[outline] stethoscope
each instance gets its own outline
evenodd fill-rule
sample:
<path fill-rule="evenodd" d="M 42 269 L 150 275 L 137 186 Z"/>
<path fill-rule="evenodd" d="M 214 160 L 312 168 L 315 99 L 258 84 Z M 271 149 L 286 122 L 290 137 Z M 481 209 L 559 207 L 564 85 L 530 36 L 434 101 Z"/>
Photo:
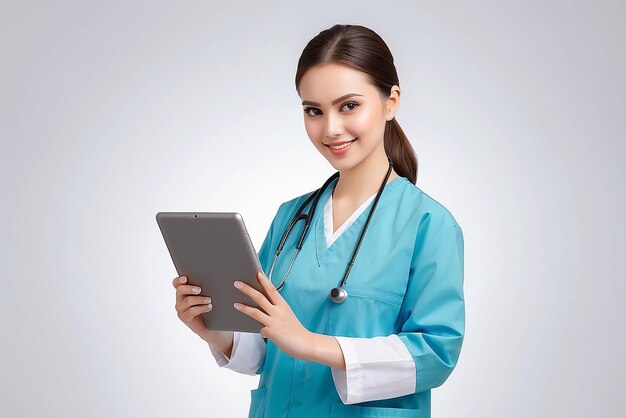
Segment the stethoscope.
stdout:
<path fill-rule="evenodd" d="M 312 220 L 319 200 L 324 191 L 332 181 L 339 177 L 339 172 L 336 172 L 325 182 L 321 188 L 311 194 L 299 208 L 284 233 L 279 244 L 271 265 L 269 273 L 269 279 L 271 282 L 273 269 L 276 261 L 291 231 L 297 222 L 301 220 L 305 220 L 305 226 L 297 243 L 294 254 L 285 277 L 276 288 L 279 291 L 283 288 L 298 254 L 302 246 Z M 371 210 L 368 216 L 353 253 L 342 280 L 337 288 L 333 288 L 330 292 L 330 299 L 334 302 L 340 304 L 344 302 L 348 296 L 347 292 L 343 287 L 353 266 L 364 236 L 383 191 L 393 168 L 392 161 L 388 157 L 389 167 L 384 180 L 376 196 Z M 312 199 L 313 202 L 309 213 L 302 213 L 303 210 Z"/>

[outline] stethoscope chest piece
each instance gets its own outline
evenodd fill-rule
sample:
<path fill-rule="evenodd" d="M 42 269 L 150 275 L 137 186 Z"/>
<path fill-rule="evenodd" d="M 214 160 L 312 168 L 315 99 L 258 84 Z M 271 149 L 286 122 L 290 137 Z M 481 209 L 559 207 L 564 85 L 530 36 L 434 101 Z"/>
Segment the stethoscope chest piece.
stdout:
<path fill-rule="evenodd" d="M 348 294 L 346 290 L 342 287 L 335 287 L 337 288 L 333 288 L 330 292 L 330 299 L 334 302 L 338 304 L 340 304 L 344 302 L 348 296 Z"/>

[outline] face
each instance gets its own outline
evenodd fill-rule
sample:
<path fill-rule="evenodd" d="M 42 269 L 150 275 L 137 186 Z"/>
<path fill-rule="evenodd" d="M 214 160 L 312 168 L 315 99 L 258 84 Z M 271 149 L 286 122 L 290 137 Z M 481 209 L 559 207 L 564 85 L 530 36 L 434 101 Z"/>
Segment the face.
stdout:
<path fill-rule="evenodd" d="M 334 63 L 329 63 L 311 68 L 301 78 L 299 88 L 303 103 L 304 121 L 307 134 L 314 145 L 336 170 L 342 171 L 351 169 L 374 155 L 384 156 L 384 131 L 386 122 L 394 118 L 399 101 L 399 89 L 394 85 L 389 97 L 383 97 L 378 90 L 369 80 L 366 74 L 350 67 Z"/>

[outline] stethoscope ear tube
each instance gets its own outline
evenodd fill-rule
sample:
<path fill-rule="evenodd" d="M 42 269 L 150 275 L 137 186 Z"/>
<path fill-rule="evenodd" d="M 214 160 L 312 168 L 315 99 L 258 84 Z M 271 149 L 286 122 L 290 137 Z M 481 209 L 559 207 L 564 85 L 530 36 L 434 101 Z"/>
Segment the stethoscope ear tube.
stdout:
<path fill-rule="evenodd" d="M 297 222 L 303 219 L 306 221 L 307 214 L 301 214 L 292 219 L 292 220 L 288 226 L 288 227 L 283 235 L 276 252 L 276 257 L 280 254 L 289 235 L 289 234 Z"/>
<path fill-rule="evenodd" d="M 278 287 L 276 287 L 277 290 L 281 290 L 285 283 L 289 275 L 294 263 L 297 256 L 300 250 L 300 248 L 296 248 L 294 251 L 294 254 L 291 261 L 286 275 L 285 276 L 285 277 L 281 282 Z"/>
<path fill-rule="evenodd" d="M 306 235 L 310 226 L 310 223 L 306 223 L 308 224 L 305 224 L 304 230 L 298 243 L 297 244 L 296 248 L 299 250 L 302 248 L 303 242 Z"/>

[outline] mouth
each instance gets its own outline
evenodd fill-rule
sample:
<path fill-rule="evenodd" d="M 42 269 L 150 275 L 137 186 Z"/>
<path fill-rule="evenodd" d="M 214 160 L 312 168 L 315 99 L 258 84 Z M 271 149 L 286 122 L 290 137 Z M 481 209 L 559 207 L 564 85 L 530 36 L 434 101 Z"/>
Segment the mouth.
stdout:
<path fill-rule="evenodd" d="M 343 149 L 347 147 L 355 141 L 359 139 L 357 138 L 352 139 L 354 140 L 346 141 L 340 141 L 329 144 L 323 144 L 326 146 L 332 149 L 333 150 L 339 150 Z"/>

